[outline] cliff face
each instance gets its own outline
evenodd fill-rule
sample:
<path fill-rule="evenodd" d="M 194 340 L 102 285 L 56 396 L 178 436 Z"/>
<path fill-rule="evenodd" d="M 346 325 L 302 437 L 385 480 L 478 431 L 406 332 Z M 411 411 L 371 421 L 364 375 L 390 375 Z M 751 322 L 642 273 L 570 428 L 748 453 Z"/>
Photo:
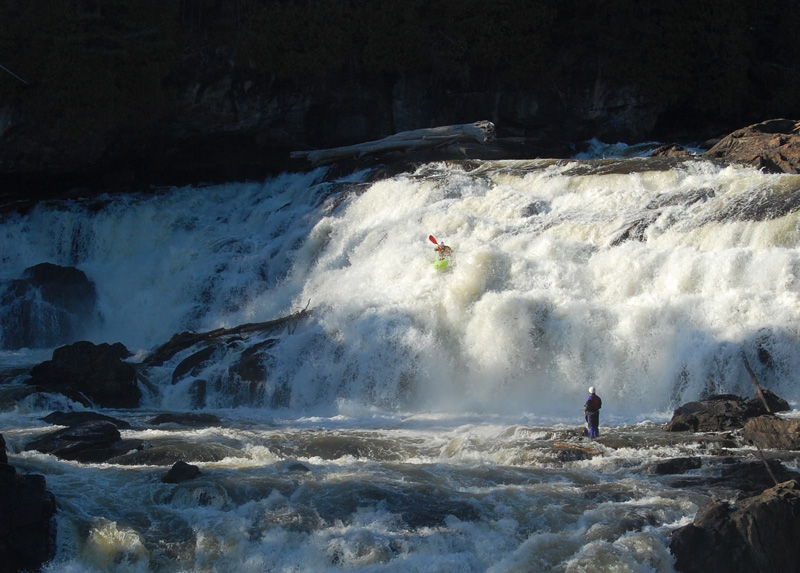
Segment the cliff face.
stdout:
<path fill-rule="evenodd" d="M 661 7 L 625 0 L 612 0 L 590 6 L 577 0 L 410 0 L 400 3 L 305 0 L 191 0 L 156 2 L 133 0 L 60 2 L 51 0 L 44 4 L 0 2 L 0 65 L 0 181 L 5 194 L 60 192 L 73 186 L 118 187 L 260 177 L 270 172 L 307 167 L 288 158 L 290 150 L 331 147 L 380 138 L 398 131 L 488 119 L 496 124 L 498 137 L 524 141 L 526 155 L 569 153 L 569 144 L 595 137 L 606 141 L 703 140 L 770 117 L 800 117 L 800 49 L 794 41 L 800 18 L 789 0 L 762 5 L 754 0 L 707 3 L 679 0 Z"/>

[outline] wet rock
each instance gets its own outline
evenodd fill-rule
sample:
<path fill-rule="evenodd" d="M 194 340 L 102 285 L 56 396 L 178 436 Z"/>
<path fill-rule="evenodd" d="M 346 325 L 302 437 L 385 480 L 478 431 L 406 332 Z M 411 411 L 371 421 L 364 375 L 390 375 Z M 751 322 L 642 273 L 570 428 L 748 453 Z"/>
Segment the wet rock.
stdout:
<path fill-rule="evenodd" d="M 181 460 L 176 462 L 166 474 L 162 478 L 162 482 L 167 483 L 179 483 L 193 479 L 197 477 L 201 474 L 200 470 L 197 466 L 189 464 Z"/>
<path fill-rule="evenodd" d="M 743 399 L 734 395 L 716 395 L 704 400 L 691 402 L 681 406 L 674 411 L 672 418 L 664 428 L 668 431 L 682 431 L 703 432 L 720 431 L 741 428 L 748 415 L 747 405 Z"/>
<path fill-rule="evenodd" d="M 312 470 L 305 465 L 299 462 L 292 462 L 287 468 L 288 471 L 297 472 L 309 472 Z"/>
<path fill-rule="evenodd" d="M 76 426 L 91 421 L 107 421 L 113 424 L 119 429 L 128 429 L 132 426 L 126 421 L 95 412 L 67 412 L 55 411 L 41 419 L 53 425 L 70 426 Z"/>
<path fill-rule="evenodd" d="M 191 407 L 194 409 L 203 409 L 206 405 L 206 399 L 208 382 L 204 379 L 195 379 L 188 390 L 188 393 L 191 398 Z"/>
<path fill-rule="evenodd" d="M 153 465 L 164 466 L 172 464 L 178 461 L 187 460 L 198 462 L 217 462 L 227 458 L 244 458 L 248 456 L 242 450 L 233 446 L 211 443 L 187 443 L 183 441 L 179 443 L 157 444 L 147 444 L 142 448 L 135 451 L 122 452 L 117 456 L 106 460 L 110 463 L 121 465 Z"/>
<path fill-rule="evenodd" d="M 47 434 L 26 444 L 25 451 L 33 450 L 54 455 L 58 458 L 86 463 L 100 463 L 129 451 L 142 448 L 144 444 L 139 440 L 122 440 L 119 430 L 113 423 L 101 420 L 87 422 Z"/>
<path fill-rule="evenodd" d="M 667 145 L 662 145 L 652 150 L 651 155 L 658 157 L 687 157 L 692 154 L 687 149 L 680 145 L 676 144 L 665 144 Z"/>
<path fill-rule="evenodd" d="M 773 572 L 800 571 L 796 550 L 800 542 L 800 484 L 796 481 L 787 481 L 771 488 L 758 495 L 734 504 L 724 501 L 715 500 L 700 510 L 692 523 L 673 532 L 669 548 L 676 558 L 675 568 L 685 573 L 716 571 L 743 572 L 757 571 L 766 573 Z"/>
<path fill-rule="evenodd" d="M 556 459 L 562 462 L 569 462 L 587 460 L 601 453 L 599 449 L 590 447 L 582 446 L 567 442 L 556 441 L 552 444 Z"/>
<path fill-rule="evenodd" d="M 758 447 L 765 449 L 796 450 L 800 450 L 800 420 L 786 420 L 772 416 L 760 416 L 755 418 L 748 420 L 741 432 L 742 438 Z"/>
<path fill-rule="evenodd" d="M 154 425 L 169 424 L 176 424 L 184 426 L 199 427 L 216 426 L 220 426 L 220 420 L 216 415 L 205 413 L 165 413 L 157 415 L 150 420 L 150 424 Z"/>
<path fill-rule="evenodd" d="M 332 522 L 339 520 L 347 524 L 361 507 L 381 504 L 388 512 L 399 514 L 410 529 L 442 526 L 450 515 L 462 521 L 476 521 L 479 514 L 466 495 L 462 497 L 456 492 L 449 491 L 445 488 L 429 490 L 400 484 L 394 485 L 352 481 L 331 485 L 328 492 L 317 504 L 316 509 L 325 521 Z M 303 502 L 302 496 L 298 496 L 297 502 Z"/>
<path fill-rule="evenodd" d="M 771 173 L 800 173 L 800 121 L 787 119 L 773 119 L 737 130 L 722 139 L 704 154 L 705 157 L 750 165 Z"/>
<path fill-rule="evenodd" d="M 182 378 L 189 374 L 194 375 L 198 374 L 202 365 L 214 355 L 218 347 L 216 345 L 212 345 L 195 352 L 183 360 L 178 364 L 173 372 L 172 379 L 172 384 L 176 383 Z"/>
<path fill-rule="evenodd" d="M 757 395 L 750 399 L 747 404 L 749 412 L 754 416 L 766 413 L 788 412 L 792 409 L 786 400 L 778 396 L 768 389 L 763 389 L 762 391 L 764 402 L 761 398 Z M 768 412 L 764 405 L 765 400 L 769 410 Z"/>
<path fill-rule="evenodd" d="M 13 466 L 6 463 L 0 463 L 0 532 L 0 570 L 5 571 L 35 571 L 40 569 L 43 564 L 55 556 L 56 542 L 56 523 L 54 519 L 56 511 L 56 503 L 53 494 L 46 489 L 46 480 L 44 476 L 36 474 L 19 474 Z M 3 446 L 3 456 L 7 455 Z"/>
<path fill-rule="evenodd" d="M 712 396 L 706 399 L 687 403 L 674 410 L 673 417 L 665 426 L 665 430 L 670 431 L 712 432 L 729 430 L 742 428 L 748 420 L 766 413 L 766 409 L 762 400 L 757 395 L 747 401 L 737 395 L 726 394 Z M 763 390 L 763 394 L 771 412 L 785 411 L 789 409 L 788 402 L 768 390 Z"/>
<path fill-rule="evenodd" d="M 717 476 L 704 479 L 703 483 L 708 486 L 723 487 L 738 491 L 741 495 L 748 496 L 756 495 L 780 482 L 793 480 L 800 481 L 800 473 L 790 470 L 778 460 L 771 459 L 766 461 L 736 461 L 724 460 L 719 469 Z"/>
<path fill-rule="evenodd" d="M 121 343 L 95 345 L 90 342 L 82 341 L 55 349 L 52 359 L 33 367 L 26 383 L 36 386 L 38 392 L 51 392 L 60 393 L 73 400 L 88 406 L 94 405 L 112 408 L 133 408 L 138 406 L 141 398 L 141 391 L 136 380 L 136 369 L 133 365 L 121 360 L 131 354 Z"/>
<path fill-rule="evenodd" d="M 273 347 L 278 341 L 278 339 L 269 339 L 246 349 L 242 354 L 241 358 L 234 368 L 234 373 L 239 376 L 242 380 L 254 382 L 266 380 L 267 374 L 261 351 Z"/>
<path fill-rule="evenodd" d="M 8 349 L 53 347 L 75 340 L 84 332 L 86 327 L 98 319 L 96 307 L 97 297 L 94 283 L 88 279 L 83 271 L 73 267 L 65 267 L 48 263 L 42 263 L 24 270 L 23 278 L 11 281 L 0 297 L 0 304 L 3 308 L 2 337 L 3 347 Z"/>
<path fill-rule="evenodd" d="M 661 475 L 672 474 L 677 474 L 684 473 L 690 470 L 700 468 L 702 464 L 700 457 L 696 457 L 691 457 L 675 458 L 654 464 L 651 468 L 652 473 Z"/>

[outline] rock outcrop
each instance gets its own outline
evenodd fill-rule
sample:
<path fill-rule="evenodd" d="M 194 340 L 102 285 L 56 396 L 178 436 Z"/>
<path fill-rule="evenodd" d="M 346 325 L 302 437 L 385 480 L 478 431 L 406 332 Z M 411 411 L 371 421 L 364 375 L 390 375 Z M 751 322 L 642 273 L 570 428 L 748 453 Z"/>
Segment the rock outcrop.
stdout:
<path fill-rule="evenodd" d="M 44 476 L 36 474 L 20 474 L 13 466 L 8 464 L 4 438 L 0 434 L 0 517 L 0 570 L 5 571 L 36 571 L 55 554 L 56 525 L 54 518 L 56 511 L 56 503 L 53 494 L 46 489 L 46 480 Z"/>
<path fill-rule="evenodd" d="M 779 573 L 800 571 L 800 562 L 797 558 L 796 549 L 800 543 L 800 483 L 796 481 L 787 481 L 769 489 L 759 495 L 734 503 L 715 500 L 700 510 L 692 523 L 673 532 L 670 547 L 676 558 L 675 568 L 685 573 L 704 573 L 709 571 Z"/>
<path fill-rule="evenodd" d="M 703 400 L 686 403 L 675 410 L 671 419 L 665 426 L 666 431 L 681 431 L 706 432 L 723 431 L 742 428 L 748 420 L 768 413 L 761 398 L 757 395 L 746 401 L 740 396 L 726 394 L 712 396 Z M 790 410 L 787 402 L 768 390 L 763 390 L 763 394 L 769 408 L 770 413 Z"/>
<path fill-rule="evenodd" d="M 750 165 L 771 173 L 800 173 L 800 121 L 787 119 L 773 119 L 737 130 L 726 136 L 705 153 L 705 157 L 722 160 L 726 162 Z"/>
<path fill-rule="evenodd" d="M 142 395 L 137 382 L 136 369 L 133 365 L 122 360 L 131 354 L 121 343 L 95 345 L 90 342 L 82 341 L 55 349 L 52 359 L 34 366 L 26 383 L 35 386 L 37 391 L 60 393 L 75 401 L 85 405 L 114 408 L 132 408 L 138 406 Z"/>

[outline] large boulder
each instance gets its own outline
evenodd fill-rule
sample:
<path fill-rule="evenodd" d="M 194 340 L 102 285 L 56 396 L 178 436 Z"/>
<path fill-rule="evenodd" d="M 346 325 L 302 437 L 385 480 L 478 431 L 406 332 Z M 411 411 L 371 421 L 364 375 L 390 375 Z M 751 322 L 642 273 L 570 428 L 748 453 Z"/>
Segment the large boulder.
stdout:
<path fill-rule="evenodd" d="M 665 426 L 666 431 L 681 431 L 704 432 L 724 431 L 742 428 L 749 419 L 766 414 L 790 410 L 787 402 L 769 390 L 762 390 L 763 401 L 758 394 L 747 401 L 740 397 L 730 394 L 713 395 L 705 399 L 686 403 L 674 410 L 672 419 Z"/>
<path fill-rule="evenodd" d="M 673 532 L 669 550 L 676 556 L 675 568 L 685 573 L 704 573 L 708 571 L 725 571 L 731 573 L 757 571 L 761 573 L 779 572 L 784 573 L 800 571 L 800 562 L 797 558 L 796 549 L 800 543 L 800 482 L 788 481 L 777 485 L 758 495 L 733 504 L 725 501 L 715 500 L 700 510 L 692 523 Z"/>
<path fill-rule="evenodd" d="M 721 431 L 732 429 L 741 428 L 748 415 L 747 403 L 739 396 L 727 395 L 715 395 L 703 400 L 686 403 L 675 410 L 672 418 L 664 428 L 668 431 L 687 431 L 698 432 Z"/>
<path fill-rule="evenodd" d="M 42 263 L 25 269 L 22 278 L 10 281 L 0 296 L 0 303 L 2 307 L 0 344 L 7 349 L 53 347 L 73 341 L 98 319 L 96 305 L 97 297 L 94 283 L 88 279 L 84 272 L 74 267 L 66 267 L 48 263 Z"/>
<path fill-rule="evenodd" d="M 772 416 L 760 416 L 747 421 L 742 430 L 741 434 L 744 439 L 760 448 L 769 449 L 792 450 L 800 450 L 800 419 L 786 420 Z"/>
<path fill-rule="evenodd" d="M 55 555 L 56 524 L 54 518 L 56 507 L 55 499 L 52 493 L 46 489 L 46 481 L 44 476 L 36 474 L 19 474 L 12 465 L 0 461 L 0 532 L 0 571 L 32 571 L 39 570 L 43 564 Z M 0 435 L 2 447 L 2 458 L 6 459 L 5 442 Z"/>
<path fill-rule="evenodd" d="M 723 138 L 705 153 L 705 157 L 754 166 L 772 173 L 800 173 L 800 121 L 787 119 L 773 119 L 737 130 Z"/>
<path fill-rule="evenodd" d="M 81 341 L 68 346 L 57 348 L 53 353 L 52 359 L 39 364 L 32 369 L 27 383 L 35 386 L 39 392 L 54 392 L 63 394 L 73 400 L 88 406 L 93 405 L 112 408 L 130 408 L 137 407 L 141 398 L 141 391 L 136 380 L 136 369 L 133 365 L 122 360 L 130 354 L 121 343 L 95 345 L 91 342 Z"/>

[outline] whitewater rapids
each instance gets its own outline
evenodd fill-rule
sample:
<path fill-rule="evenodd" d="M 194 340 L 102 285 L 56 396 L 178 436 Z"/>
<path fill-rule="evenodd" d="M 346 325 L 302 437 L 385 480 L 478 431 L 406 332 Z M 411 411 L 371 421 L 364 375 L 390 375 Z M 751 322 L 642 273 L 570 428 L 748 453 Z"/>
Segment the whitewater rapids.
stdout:
<path fill-rule="evenodd" d="M 146 392 L 141 410 L 105 412 L 132 422 L 122 437 L 179 443 L 226 444 L 239 454 L 216 461 L 189 460 L 204 472 L 198 480 L 177 486 L 160 483 L 163 466 L 82 465 L 23 450 L 26 442 L 52 429 L 39 419 L 54 409 L 82 409 L 58 396 L 30 396 L 20 401 L 3 400 L 2 428 L 14 466 L 44 475 L 59 504 L 59 553 L 50 571 L 575 571 L 673 571 L 667 535 L 692 518 L 713 492 L 674 487 L 647 469 L 653 461 L 679 455 L 701 455 L 699 442 L 662 437 L 659 428 L 677 405 L 718 392 L 752 396 L 753 385 L 741 361 L 744 352 L 762 384 L 798 408 L 800 365 L 800 221 L 794 197 L 800 190 L 800 178 L 688 159 L 629 159 L 437 163 L 371 183 L 369 171 L 335 179 L 324 169 L 251 182 L 40 204 L 25 214 L 5 214 L 0 225 L 0 281 L 9 282 L 39 262 L 78 267 L 96 284 L 101 321 L 81 334 L 84 340 L 125 344 L 139 361 L 178 331 L 205 331 L 281 317 L 308 306 L 311 318 L 283 335 L 265 359 L 264 391 L 248 398 L 225 386 L 209 392 L 204 410 L 221 418 L 220 425 L 199 429 L 147 427 L 153 413 L 191 409 L 189 384 L 171 384 L 171 363 L 147 373 L 159 392 Z M 600 455 L 569 463 L 552 456 L 548 448 L 558 435 L 578 442 L 587 387 L 594 385 L 602 398 Z M 11 349 L 0 343 L 6 392 L 22 384 L 21 369 L 50 357 L 50 348 Z M 430 234 L 454 249 L 454 262 L 447 272 L 436 271 Z M 220 376 L 212 365 L 197 377 Z M 695 472 L 713 475 L 713 464 Z"/>

